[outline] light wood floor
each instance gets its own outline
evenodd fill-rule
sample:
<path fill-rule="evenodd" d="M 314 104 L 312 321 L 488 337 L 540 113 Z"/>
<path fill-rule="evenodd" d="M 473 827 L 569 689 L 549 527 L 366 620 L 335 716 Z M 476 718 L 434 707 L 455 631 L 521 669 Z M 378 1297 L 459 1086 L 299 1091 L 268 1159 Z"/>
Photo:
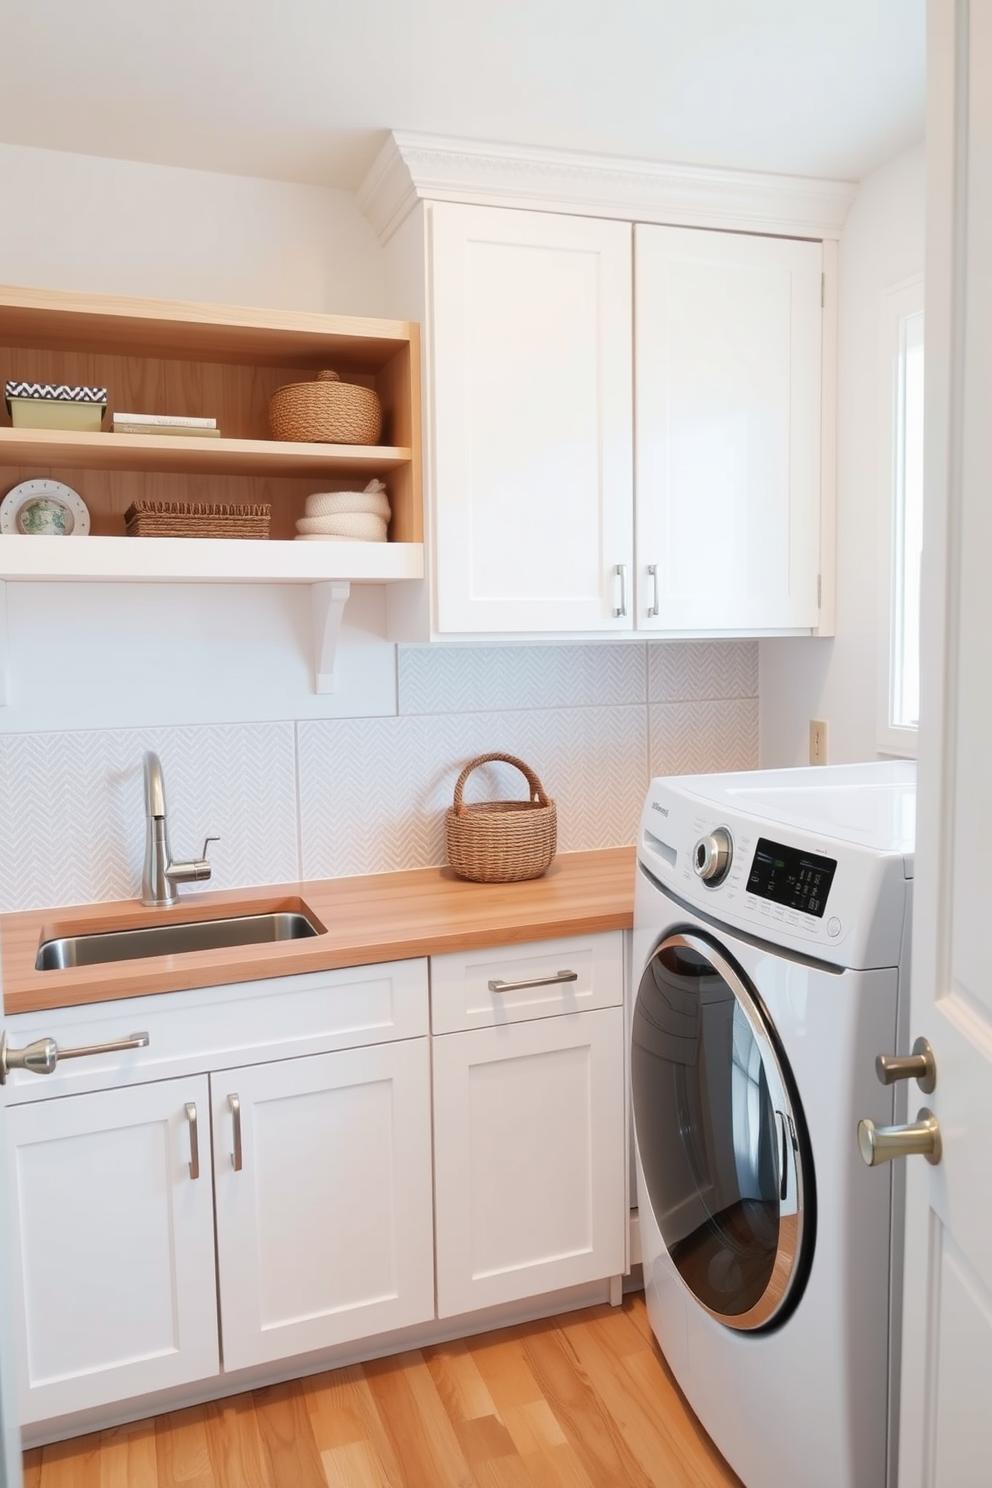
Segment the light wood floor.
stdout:
<path fill-rule="evenodd" d="M 642 1294 L 633 1294 L 617 1310 L 605 1306 L 339 1370 L 26 1452 L 25 1488 L 363 1488 L 707 1488 L 742 1488 L 686 1406 L 651 1336 Z"/>

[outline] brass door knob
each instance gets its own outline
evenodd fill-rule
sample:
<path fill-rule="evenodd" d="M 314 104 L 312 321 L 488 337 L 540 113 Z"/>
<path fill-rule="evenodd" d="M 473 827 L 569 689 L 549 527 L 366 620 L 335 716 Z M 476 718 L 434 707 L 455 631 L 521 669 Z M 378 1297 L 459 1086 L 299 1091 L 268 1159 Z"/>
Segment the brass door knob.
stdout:
<path fill-rule="evenodd" d="M 862 1119 L 858 1125 L 858 1142 L 861 1156 L 867 1167 L 875 1166 L 898 1157 L 921 1155 L 934 1166 L 941 1161 L 942 1145 L 938 1121 L 930 1110 L 921 1107 L 915 1123 L 888 1127 L 877 1127 L 870 1119 Z"/>
<path fill-rule="evenodd" d="M 887 1086 L 904 1079 L 915 1078 L 921 1091 L 926 1094 L 932 1093 L 936 1085 L 936 1066 L 933 1051 L 927 1040 L 921 1037 L 914 1042 L 912 1054 L 908 1056 L 897 1056 L 877 1055 L 875 1062 L 876 1076 L 882 1084 Z"/>

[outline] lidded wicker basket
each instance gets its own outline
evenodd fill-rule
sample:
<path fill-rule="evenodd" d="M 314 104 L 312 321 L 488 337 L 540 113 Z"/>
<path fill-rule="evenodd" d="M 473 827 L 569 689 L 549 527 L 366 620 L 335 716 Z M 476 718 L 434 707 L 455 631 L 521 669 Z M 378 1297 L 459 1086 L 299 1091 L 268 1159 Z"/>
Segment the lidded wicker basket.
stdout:
<path fill-rule="evenodd" d="M 285 385 L 276 390 L 270 402 L 269 417 L 271 435 L 275 440 L 373 445 L 378 441 L 382 424 L 381 404 L 374 389 L 342 381 L 336 371 L 325 370 L 318 373 L 315 380 Z"/>
<path fill-rule="evenodd" d="M 475 758 L 464 767 L 456 782 L 453 804 L 447 811 L 445 819 L 447 851 L 450 865 L 459 876 L 477 882 L 510 882 L 540 877 L 552 863 L 556 848 L 556 803 L 547 796 L 537 775 L 521 759 L 502 753 L 490 753 Z M 531 791 L 531 799 L 464 804 L 463 791 L 469 774 L 480 765 L 498 760 L 513 765 L 525 776 Z"/>

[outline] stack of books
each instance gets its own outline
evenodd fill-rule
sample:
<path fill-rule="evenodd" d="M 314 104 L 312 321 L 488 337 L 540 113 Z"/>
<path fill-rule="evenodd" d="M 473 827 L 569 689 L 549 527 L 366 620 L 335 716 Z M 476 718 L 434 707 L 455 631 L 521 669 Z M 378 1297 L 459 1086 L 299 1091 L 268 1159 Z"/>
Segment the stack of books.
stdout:
<path fill-rule="evenodd" d="M 111 426 L 113 433 L 164 435 L 215 438 L 221 437 L 216 418 L 191 417 L 187 416 L 115 412 Z"/>

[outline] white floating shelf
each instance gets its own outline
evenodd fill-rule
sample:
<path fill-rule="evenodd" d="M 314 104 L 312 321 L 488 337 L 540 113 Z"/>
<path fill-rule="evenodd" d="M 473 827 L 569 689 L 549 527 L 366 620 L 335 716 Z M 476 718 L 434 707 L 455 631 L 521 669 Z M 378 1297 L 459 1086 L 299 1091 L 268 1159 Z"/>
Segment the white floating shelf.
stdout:
<path fill-rule="evenodd" d="M 333 580 L 363 583 L 387 583 L 424 577 L 423 545 L 418 543 L 255 541 L 248 539 L 136 538 L 97 536 L 80 537 L 0 535 L 0 581 L 272 583 L 318 584 Z"/>

